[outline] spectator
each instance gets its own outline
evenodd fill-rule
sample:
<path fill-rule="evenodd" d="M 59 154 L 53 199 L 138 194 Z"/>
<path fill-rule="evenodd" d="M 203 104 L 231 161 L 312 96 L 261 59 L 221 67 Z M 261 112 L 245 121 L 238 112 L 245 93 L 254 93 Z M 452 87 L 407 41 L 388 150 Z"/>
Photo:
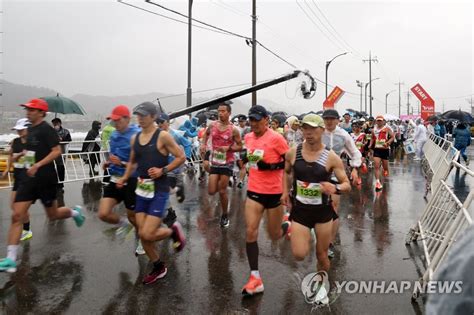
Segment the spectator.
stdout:
<path fill-rule="evenodd" d="M 416 156 L 413 160 L 417 161 L 421 160 L 423 156 L 423 148 L 427 140 L 427 130 L 425 126 L 423 124 L 421 119 L 420 118 L 416 120 L 416 125 L 414 137 L 414 140 L 416 148 Z"/>
<path fill-rule="evenodd" d="M 66 142 L 71 142 L 72 140 L 69 130 L 62 127 L 62 122 L 60 118 L 55 118 L 51 121 L 53 126 L 56 131 L 60 141 L 61 153 L 64 154 L 66 153 Z M 58 186 L 57 184 L 58 189 L 63 190 L 64 186 L 65 172 L 64 161 L 62 156 L 60 156 L 55 160 L 57 169 L 58 179 Z"/>
<path fill-rule="evenodd" d="M 469 164 L 469 159 L 466 153 L 467 145 L 468 147 L 471 143 L 471 138 L 469 129 L 467 128 L 465 123 L 459 123 L 455 129 L 453 131 L 454 147 L 458 150 L 460 151 L 460 156 L 458 161 L 460 164 L 460 161 L 461 155 L 464 160 L 467 167 Z"/>
<path fill-rule="evenodd" d="M 82 152 L 85 153 L 92 152 L 96 152 L 100 151 L 100 147 L 99 143 L 94 141 L 99 135 L 99 131 L 101 128 L 101 123 L 98 121 L 93 121 L 91 131 L 90 129 L 84 140 L 85 141 L 82 148 Z M 98 175 L 98 172 L 95 171 L 95 166 L 100 163 L 100 156 L 97 154 L 86 154 L 84 158 L 85 163 L 90 165 L 89 171 L 89 175 L 92 177 Z"/>
<path fill-rule="evenodd" d="M 441 120 L 440 120 L 438 124 L 439 124 L 440 129 L 439 134 L 440 132 L 439 136 L 442 138 L 445 138 L 447 131 L 445 124 L 445 122 Z"/>

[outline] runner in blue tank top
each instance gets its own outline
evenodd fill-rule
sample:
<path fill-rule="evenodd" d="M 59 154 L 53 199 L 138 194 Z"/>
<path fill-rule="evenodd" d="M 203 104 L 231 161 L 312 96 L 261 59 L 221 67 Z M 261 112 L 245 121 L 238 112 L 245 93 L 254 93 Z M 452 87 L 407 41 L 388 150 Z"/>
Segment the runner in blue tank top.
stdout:
<path fill-rule="evenodd" d="M 154 243 L 170 237 L 174 240 L 174 246 L 177 251 L 181 251 L 185 244 L 185 237 L 179 222 L 175 222 L 170 228 L 162 226 L 162 222 L 169 197 L 169 185 L 167 177 L 167 173 L 177 168 L 185 162 L 184 152 L 179 147 L 170 134 L 159 129 L 155 123 L 158 113 L 155 105 L 149 102 L 145 102 L 136 107 L 134 112 L 137 116 L 142 131 L 132 138 L 131 143 L 132 150 L 125 174 L 117 181 L 117 185 L 124 185 L 135 169 L 137 174 L 136 202 L 135 206 L 136 220 L 142 245 L 153 266 L 151 272 L 144 277 L 143 284 L 151 284 L 164 277 L 167 272 L 166 266 L 160 259 Z M 168 165 L 168 157 L 171 153 L 176 158 Z"/>

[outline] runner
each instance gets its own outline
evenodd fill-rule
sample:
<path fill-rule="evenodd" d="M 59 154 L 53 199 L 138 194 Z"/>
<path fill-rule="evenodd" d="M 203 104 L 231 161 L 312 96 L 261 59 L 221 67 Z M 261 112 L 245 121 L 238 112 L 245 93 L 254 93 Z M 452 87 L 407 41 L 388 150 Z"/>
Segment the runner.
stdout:
<path fill-rule="evenodd" d="M 153 265 L 151 272 L 144 277 L 143 284 L 152 284 L 166 275 L 167 269 L 164 263 L 160 259 L 154 243 L 170 236 L 174 242 L 174 246 L 177 251 L 181 251 L 185 245 L 185 238 L 180 224 L 176 221 L 170 228 L 161 226 L 162 220 L 169 197 L 169 186 L 167 174 L 185 163 L 185 156 L 170 134 L 165 131 L 159 129 L 155 123 L 157 116 L 157 108 L 152 102 L 145 102 L 135 108 L 134 113 L 138 117 L 138 121 L 142 131 L 132 137 L 131 144 L 132 149 L 129 162 L 124 175 L 117 182 L 118 187 L 124 187 L 136 166 L 137 178 L 135 216 L 141 241 L 146 253 Z M 171 153 L 175 158 L 172 163 L 168 164 L 168 157 Z"/>
<path fill-rule="evenodd" d="M 363 128 L 363 132 L 365 133 L 367 138 L 367 142 L 365 150 L 367 152 L 366 157 L 366 164 L 367 162 L 369 168 L 373 168 L 373 162 L 372 160 L 373 156 L 372 147 L 370 147 L 371 140 L 372 136 L 372 131 L 374 127 L 375 119 L 371 116 L 366 123 Z"/>
<path fill-rule="evenodd" d="M 358 178 L 358 172 L 357 170 L 362 164 L 360 151 L 357 148 L 351 136 L 343 129 L 338 126 L 339 119 L 339 115 L 337 111 L 333 109 L 328 109 L 324 111 L 322 116 L 325 124 L 325 132 L 324 130 L 322 141 L 327 148 L 333 150 L 339 157 L 344 152 L 350 159 L 349 163 L 352 168 L 351 174 L 352 184 L 357 186 Z M 336 215 L 333 222 L 333 236 L 329 251 L 329 257 L 334 258 L 334 244 L 337 234 L 339 226 L 339 220 Z M 340 195 L 333 195 L 331 198 L 335 212 L 337 215 L 339 209 Z M 337 182 L 336 178 L 332 179 Z"/>
<path fill-rule="evenodd" d="M 233 176 L 234 160 L 234 152 L 238 152 L 242 149 L 242 145 L 239 131 L 229 120 L 231 112 L 231 101 L 226 101 L 218 107 L 219 120 L 209 125 L 203 138 L 203 143 L 201 146 L 201 153 L 205 155 L 208 139 L 210 142 L 210 173 L 208 187 L 208 192 L 211 196 L 219 192 L 222 213 L 220 221 L 221 227 L 229 227 L 228 208 L 228 199 L 227 188 L 229 184 L 229 179 Z"/>
<path fill-rule="evenodd" d="M 380 181 L 380 165 L 382 161 L 384 172 L 384 177 L 389 177 L 388 161 L 391 143 L 394 141 L 394 134 L 391 128 L 386 125 L 386 121 L 382 115 L 378 115 L 376 119 L 376 124 L 372 132 L 371 142 L 370 146 L 374 148 L 373 151 L 373 155 L 375 167 L 375 176 L 376 180 L 375 189 L 377 192 L 382 190 L 383 187 Z"/>
<path fill-rule="evenodd" d="M 366 157 L 366 153 L 365 149 L 367 141 L 365 133 L 361 132 L 362 127 L 360 123 L 358 122 L 353 122 L 351 126 L 352 131 L 351 135 L 354 141 L 356 146 L 359 150 L 361 153 L 362 157 Z M 366 167 L 365 163 L 362 163 L 361 168 L 361 172 L 364 173 L 367 171 L 367 167 Z M 357 185 L 361 185 L 362 181 L 361 177 L 359 176 L 358 178 Z"/>
<path fill-rule="evenodd" d="M 104 167 L 107 168 L 110 175 L 109 183 L 103 188 L 103 197 L 100 201 L 98 213 L 99 219 L 105 222 L 118 225 L 116 233 L 119 237 L 124 237 L 132 230 L 132 224 L 135 228 L 137 244 L 135 251 L 135 255 L 141 255 L 145 254 L 138 236 L 137 238 L 138 230 L 135 218 L 135 191 L 137 180 L 136 176 L 131 176 L 124 187 L 117 187 L 117 180 L 124 174 L 127 163 L 129 161 L 131 148 L 130 145 L 131 138 L 140 131 L 139 127 L 130 123 L 131 116 L 128 107 L 124 105 L 118 105 L 112 111 L 111 115 L 107 118 L 116 129 L 111 133 L 108 144 L 110 153 Z M 122 202 L 124 203 L 127 213 L 127 218 L 121 216 L 113 212 L 113 208 Z"/>
<path fill-rule="evenodd" d="M 345 113 L 343 116 L 343 120 L 344 119 L 340 124 L 339 122 L 339 127 L 340 127 L 346 131 L 350 134 L 352 131 L 351 116 L 349 113 Z"/>
<path fill-rule="evenodd" d="M 18 120 L 12 130 L 16 130 L 19 136 L 19 137 L 14 139 L 11 144 L 6 168 L 2 175 L 2 179 L 7 177 L 13 163 L 14 168 L 13 177 L 14 182 L 11 194 L 10 208 L 13 210 L 13 205 L 20 182 L 26 175 L 24 165 L 24 152 L 26 148 L 26 139 L 28 126 L 32 125 L 31 124 L 26 117 Z M 23 228 L 20 240 L 23 241 L 33 238 L 33 234 L 30 227 L 30 217 L 28 212 L 25 221 L 23 224 Z"/>
<path fill-rule="evenodd" d="M 259 250 L 257 242 L 259 225 L 266 209 L 267 211 L 267 228 L 271 239 L 276 240 L 286 234 L 289 227 L 289 221 L 282 224 L 283 210 L 280 199 L 283 191 L 282 182 L 283 178 L 284 156 L 289 149 L 285 139 L 279 134 L 268 127 L 269 120 L 268 113 L 263 106 L 255 105 L 249 111 L 249 116 L 252 132 L 246 135 L 245 140 L 247 148 L 247 158 L 249 165 L 249 173 L 247 197 L 245 208 L 246 230 L 246 250 L 251 273 L 248 281 L 241 291 L 243 295 L 253 295 L 264 291 L 263 282 L 258 269 L 258 260 Z"/>
<path fill-rule="evenodd" d="M 301 129 L 300 131 L 300 126 L 298 118 L 295 116 L 290 116 L 287 120 L 288 127 L 289 127 L 284 136 L 288 143 L 290 147 L 295 147 L 303 142 L 303 135 Z"/>
<path fill-rule="evenodd" d="M 5 259 L 0 260 L 0 271 L 16 272 L 17 263 L 16 263 L 18 248 L 22 231 L 22 224 L 26 221 L 29 208 L 38 198 L 42 201 L 46 214 L 50 220 L 58 220 L 72 217 L 78 227 L 82 226 L 85 220 L 85 217 L 80 206 L 75 206 L 73 209 L 65 207 L 58 207 L 56 195 L 57 175 L 55 170 L 53 161 L 61 154 L 61 149 L 59 143 L 59 139 L 55 130 L 44 119 L 48 110 L 48 105 L 43 99 L 34 99 L 29 102 L 21 105 L 26 109 L 26 115 L 31 124 L 28 130 L 26 145 L 25 161 L 26 175 L 19 185 L 13 206 L 12 220 L 10 226 L 8 238 L 7 255 Z"/>
<path fill-rule="evenodd" d="M 342 161 L 336 153 L 326 148 L 322 141 L 322 137 L 324 130 L 324 120 L 316 114 L 307 114 L 302 121 L 302 126 L 305 142 L 292 149 L 286 154 L 285 163 L 285 170 L 283 184 L 283 193 L 281 199 L 283 204 L 288 206 L 293 205 L 290 216 L 292 233 L 291 238 L 292 252 L 296 260 L 302 261 L 310 252 L 311 236 L 311 228 L 315 230 L 317 240 L 316 245 L 317 270 L 328 272 L 330 268 L 328 253 L 329 246 L 332 239 L 332 221 L 335 214 L 331 202 L 331 196 L 337 194 L 350 191 L 351 187 Z M 333 172 L 339 183 L 335 184 L 330 182 Z M 325 287 L 326 291 L 322 298 L 326 298 L 330 288 Z M 291 198 L 292 202 L 290 204 L 290 195 L 291 187 L 294 194 Z"/>
<path fill-rule="evenodd" d="M 245 178 L 247 174 L 247 170 L 246 165 L 243 160 L 246 155 L 246 150 L 245 141 L 243 140 L 247 134 L 251 132 L 250 128 L 247 124 L 247 117 L 244 115 L 239 115 L 238 122 L 239 125 L 238 128 L 239 129 L 242 141 L 242 151 L 237 153 L 235 153 L 239 155 L 237 162 L 239 169 L 239 181 L 237 187 L 240 189 L 244 188 L 243 187 Z"/>

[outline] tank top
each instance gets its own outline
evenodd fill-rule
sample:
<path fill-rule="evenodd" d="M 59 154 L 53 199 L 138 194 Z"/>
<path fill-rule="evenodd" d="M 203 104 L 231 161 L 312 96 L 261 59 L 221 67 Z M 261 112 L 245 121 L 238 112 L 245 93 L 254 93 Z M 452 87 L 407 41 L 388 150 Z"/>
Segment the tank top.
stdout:
<path fill-rule="evenodd" d="M 365 133 L 361 133 L 358 135 L 354 135 L 356 134 L 352 133 L 352 138 L 353 138 L 357 148 L 362 152 L 364 149 L 364 141 L 366 137 L 366 135 Z"/>
<path fill-rule="evenodd" d="M 385 144 L 388 140 L 388 132 L 389 130 L 387 126 L 385 126 L 380 129 L 376 126 L 375 126 L 373 130 L 373 131 L 375 135 L 375 148 L 378 149 L 389 149 L 384 147 Z"/>
<path fill-rule="evenodd" d="M 308 162 L 303 158 L 302 151 L 302 144 L 297 146 L 294 168 L 294 172 L 293 193 L 294 205 L 299 208 L 306 209 L 314 209 L 315 207 L 326 206 L 330 206 L 330 196 L 323 194 L 319 186 L 319 182 L 330 181 L 331 173 L 326 170 L 326 166 L 329 154 L 330 151 L 326 148 L 322 151 L 317 161 L 315 162 Z"/>
<path fill-rule="evenodd" d="M 210 134 L 211 138 L 211 149 L 212 153 L 211 158 L 211 164 L 214 166 L 225 166 L 234 162 L 234 153 L 229 151 L 225 152 L 227 153 L 217 151 L 216 149 L 222 147 L 230 147 L 234 143 L 233 136 L 233 125 L 229 125 L 229 127 L 222 131 L 217 127 L 218 121 L 212 125 Z"/>
<path fill-rule="evenodd" d="M 163 155 L 157 148 L 157 143 L 161 130 L 157 129 L 148 143 L 144 145 L 140 144 L 139 138 L 142 132 L 137 133 L 134 145 L 135 160 L 137 164 L 137 175 L 141 180 L 146 179 L 150 179 L 148 174 L 148 170 L 153 167 L 162 168 L 168 165 L 168 156 Z M 164 175 L 159 178 L 154 180 L 154 191 L 163 191 L 168 192 L 169 190 L 168 176 Z"/>
<path fill-rule="evenodd" d="M 22 156 L 15 162 L 13 162 L 14 169 L 14 173 L 13 173 L 15 181 L 19 181 L 26 173 L 25 165 L 24 156 Z M 21 138 L 19 137 L 14 139 L 11 145 L 11 149 L 13 154 L 17 154 L 23 152 L 26 148 L 26 143 L 22 143 Z"/>

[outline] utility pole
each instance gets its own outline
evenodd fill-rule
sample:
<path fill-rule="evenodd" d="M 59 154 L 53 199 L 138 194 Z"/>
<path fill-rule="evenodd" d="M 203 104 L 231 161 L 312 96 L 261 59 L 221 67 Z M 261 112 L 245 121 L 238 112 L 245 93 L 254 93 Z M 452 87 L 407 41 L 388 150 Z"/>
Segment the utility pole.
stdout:
<path fill-rule="evenodd" d="M 404 83 L 399 81 L 398 83 L 395 83 L 395 85 L 398 85 L 399 97 L 399 107 L 398 114 L 400 118 L 401 114 L 401 85 L 404 85 Z"/>
<path fill-rule="evenodd" d="M 189 0 L 188 9 L 188 80 L 187 84 L 186 103 L 186 107 L 191 107 L 192 105 L 192 96 L 191 77 L 191 66 L 192 60 L 191 56 L 192 50 L 192 8 L 193 0 Z"/>
<path fill-rule="evenodd" d="M 362 91 L 364 84 L 364 83 L 358 80 L 356 80 L 357 86 L 360 87 L 361 91 L 360 89 L 360 110 L 362 113 Z"/>
<path fill-rule="evenodd" d="M 410 115 L 410 101 L 409 103 L 410 97 L 410 91 L 407 91 L 407 115 Z"/>
<path fill-rule="evenodd" d="M 256 35 L 256 24 L 257 20 L 256 9 L 256 0 L 252 0 L 252 86 L 255 86 L 257 82 L 257 75 L 256 71 L 257 71 L 256 65 L 257 59 L 257 54 L 256 50 L 257 46 Z M 252 106 L 258 105 L 257 104 L 257 92 L 253 90 L 252 95 Z"/>
<path fill-rule="evenodd" d="M 369 59 L 366 59 L 362 61 L 364 62 L 368 62 L 369 64 L 369 86 L 370 104 L 370 114 L 372 117 L 372 81 L 371 70 L 371 66 L 372 62 L 378 62 L 377 57 L 372 58 L 371 55 L 371 51 L 369 51 Z"/>

